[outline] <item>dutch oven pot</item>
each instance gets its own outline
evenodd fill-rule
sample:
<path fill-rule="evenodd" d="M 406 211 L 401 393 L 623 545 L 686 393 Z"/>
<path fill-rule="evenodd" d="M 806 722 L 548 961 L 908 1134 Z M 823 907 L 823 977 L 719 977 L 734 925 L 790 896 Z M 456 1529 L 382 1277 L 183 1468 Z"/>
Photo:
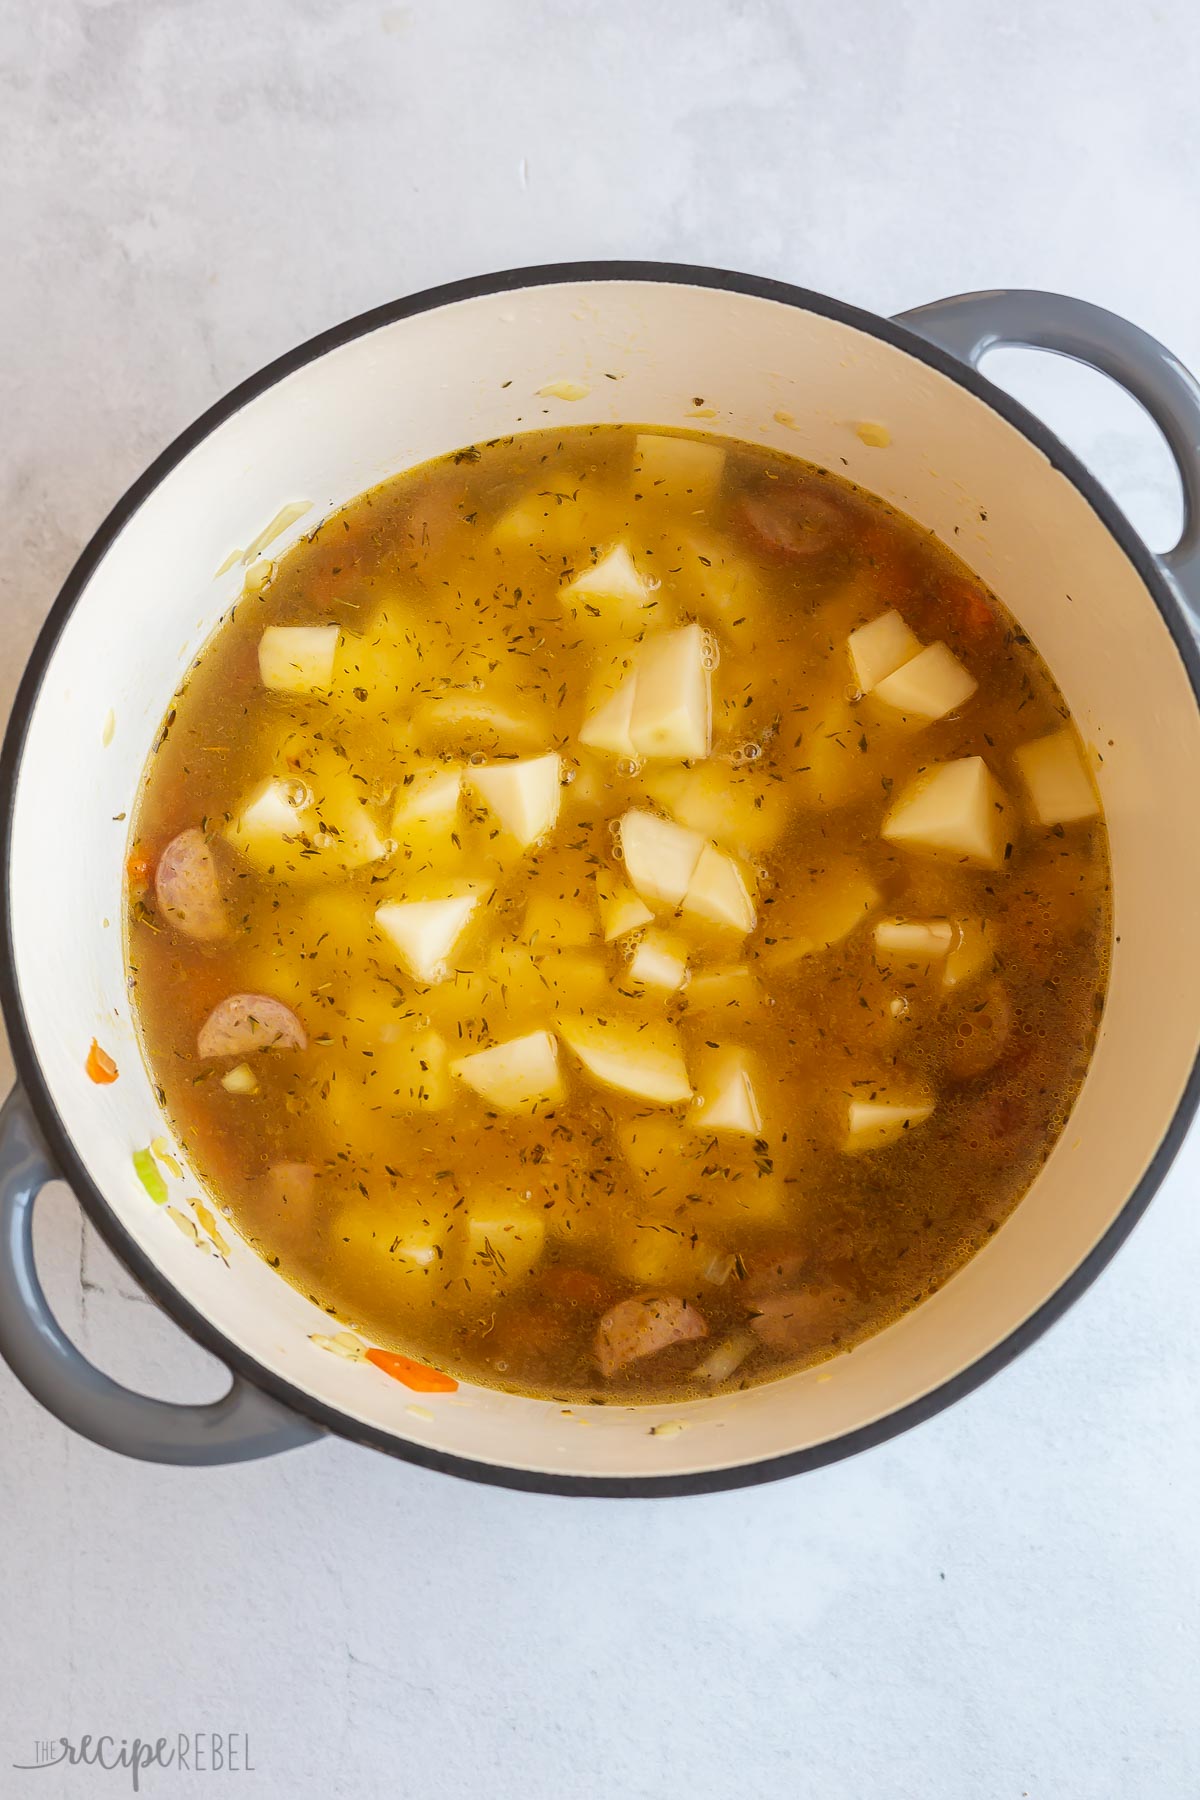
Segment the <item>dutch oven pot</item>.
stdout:
<path fill-rule="evenodd" d="M 94 1441 L 144 1459 L 196 1465 L 267 1455 L 332 1431 L 429 1467 L 523 1489 L 600 1494 L 682 1493 L 733 1487 L 812 1468 L 889 1437 L 971 1390 L 1040 1334 L 1088 1285 L 1127 1235 L 1168 1168 L 1196 1107 L 1200 990 L 1199 662 L 1188 610 L 1200 601 L 1200 388 L 1172 356 L 1138 329 L 1091 305 L 1036 291 L 971 294 L 886 320 L 784 284 L 700 268 L 614 263 L 521 270 L 451 285 L 381 308 L 305 344 L 249 380 L 183 433 L 121 500 L 77 562 L 41 633 L 15 703 L 2 763 L 3 1003 L 20 1079 L 0 1123 L 0 1350 L 29 1390 L 58 1418 Z M 369 1363 L 332 1356 L 311 1340 L 337 1327 L 237 1239 L 226 1262 L 200 1253 L 135 1179 L 130 1152 L 169 1132 L 139 1054 L 127 997 L 121 929 L 124 845 L 142 768 L 175 686 L 239 588 L 240 570 L 214 573 L 289 502 L 311 502 L 272 554 L 330 510 L 395 472 L 471 442 L 544 425 L 624 421 L 693 427 L 701 395 L 715 430 L 805 457 L 864 484 L 934 531 L 991 585 L 1044 655 L 1100 764 L 1113 859 L 1116 939 L 1110 989 L 1092 1066 L 1065 1130 L 1025 1200 L 985 1248 L 934 1297 L 847 1356 L 749 1391 L 672 1405 L 578 1409 L 468 1386 L 423 1405 Z M 87 1365 L 53 1321 L 33 1267 L 31 1215 L 40 1186 L 61 1174 L 116 1253 L 164 1310 L 233 1371 L 230 1392 L 213 1406 L 172 1406 L 128 1391 Z M 1170 555 L 1152 556 L 1096 482 L 1038 421 L 977 373 L 982 352 L 998 344 L 1040 345 L 1105 370 L 1140 400 L 1163 430 L 1182 471 L 1185 535 Z M 83 1071 L 93 1035 L 118 1059 L 120 1080 L 98 1088 Z M 891 444 L 868 448 L 852 428 L 863 419 L 885 423 Z M 574 402 L 538 392 L 566 376 L 590 388 Z"/>

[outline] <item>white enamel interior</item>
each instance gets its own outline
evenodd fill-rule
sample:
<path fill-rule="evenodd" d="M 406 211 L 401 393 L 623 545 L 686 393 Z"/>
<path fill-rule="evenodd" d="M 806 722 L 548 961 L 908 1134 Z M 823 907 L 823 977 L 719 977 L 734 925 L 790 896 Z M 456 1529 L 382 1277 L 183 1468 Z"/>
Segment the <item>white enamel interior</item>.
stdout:
<path fill-rule="evenodd" d="M 895 1411 L 975 1362 L 1042 1304 L 1086 1257 L 1138 1184 L 1166 1131 L 1198 1049 L 1200 946 L 1192 912 L 1200 885 L 1200 722 L 1182 662 L 1137 573 L 1077 490 L 1013 427 L 956 383 L 873 336 L 809 311 L 726 291 L 631 281 L 550 285 L 457 302 L 378 329 L 302 367 L 235 414 L 186 456 L 125 526 L 84 590 L 55 648 L 31 719 L 16 792 L 11 879 L 18 986 L 33 1043 L 57 1110 L 93 1179 L 124 1227 L 178 1292 L 257 1362 L 355 1420 L 464 1458 L 550 1473 L 614 1476 L 676 1475 L 749 1463 L 816 1445 Z M 238 588 L 240 572 L 213 573 L 289 501 L 313 503 L 277 549 L 328 510 L 393 472 L 470 441 L 545 424 L 628 420 L 692 426 L 695 396 L 715 411 L 709 428 L 800 454 L 859 480 L 938 532 L 995 588 L 1046 656 L 1089 740 L 1104 752 L 1101 780 L 1113 844 L 1118 945 L 1100 1047 L 1068 1128 L 1026 1201 L 986 1249 L 934 1299 L 848 1357 L 747 1394 L 661 1409 L 594 1409 L 579 1419 L 552 1405 L 471 1389 L 421 1402 L 369 1366 L 342 1361 L 308 1342 L 330 1322 L 239 1243 L 230 1267 L 200 1254 L 138 1186 L 129 1153 L 165 1130 L 138 1053 L 125 999 L 120 915 L 125 822 L 155 730 L 181 674 Z M 118 1057 L 122 1079 L 103 1090 L 86 1081 L 83 1061 L 93 1033 Z M 539 387 L 565 375 L 591 384 L 577 402 L 538 397 Z M 890 447 L 865 448 L 851 427 L 864 418 L 887 424 Z M 650 1435 L 668 1417 L 687 1429 Z M 101 743 L 110 709 L 116 733 Z"/>

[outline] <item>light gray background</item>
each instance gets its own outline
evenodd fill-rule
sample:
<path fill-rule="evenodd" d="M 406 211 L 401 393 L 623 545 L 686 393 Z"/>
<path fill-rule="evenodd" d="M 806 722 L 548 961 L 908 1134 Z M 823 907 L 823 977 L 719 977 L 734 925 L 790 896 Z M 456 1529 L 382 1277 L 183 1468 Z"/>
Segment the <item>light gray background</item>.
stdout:
<path fill-rule="evenodd" d="M 255 1775 L 148 1778 L 151 1795 L 243 1794 L 293 1800 L 565 1800 L 688 1794 L 690 1800 L 1126 1800 L 1199 1794 L 1199 1151 L 1194 1143 L 1114 1269 L 1020 1364 L 935 1422 L 847 1465 L 759 1491 L 697 1500 L 622 1504 L 530 1498 L 459 1484 L 333 1442 L 266 1465 L 201 1475 L 131 1466 L 67 1436 L 0 1370 L 0 1793 L 54 1800 L 128 1792 L 123 1775 L 9 1773 L 41 1735 L 247 1729 Z M 952 291 L 1004 284 L 1058 287 L 1124 311 L 1200 366 L 1199 29 L 1192 0 L 1145 6 L 970 0 L 778 1 L 424 0 L 424 4 L 7 0 L 0 7 L 0 481 L 0 698 L 6 704 L 41 618 L 84 540 L 142 465 L 228 386 L 312 331 L 410 289 L 492 267 L 571 257 L 636 255 L 702 261 L 784 276 L 886 313 Z M 42 1261 L 63 1317 L 102 1366 L 161 1395 L 213 1395 L 221 1374 L 147 1304 L 55 1190 L 41 1208 Z M 1051 418 L 1161 546 L 1179 513 L 1170 462 L 1133 407 L 1098 380 L 1040 358 L 1005 356 L 993 371 Z"/>

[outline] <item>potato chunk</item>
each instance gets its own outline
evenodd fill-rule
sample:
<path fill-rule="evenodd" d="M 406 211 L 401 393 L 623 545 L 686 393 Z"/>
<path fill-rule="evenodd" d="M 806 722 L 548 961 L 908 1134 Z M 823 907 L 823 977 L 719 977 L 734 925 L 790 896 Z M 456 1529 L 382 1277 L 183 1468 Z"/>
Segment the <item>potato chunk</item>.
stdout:
<path fill-rule="evenodd" d="M 382 1105 L 404 1111 L 435 1111 L 447 1108 L 454 1096 L 449 1074 L 448 1051 L 443 1037 L 434 1029 L 391 1040 L 376 1040 L 372 1055 L 372 1078 L 369 1084 L 370 1095 Z"/>
<path fill-rule="evenodd" d="M 633 1019 L 597 1016 L 579 1019 L 560 1018 L 558 1026 L 560 1036 L 595 1080 L 604 1085 L 656 1104 L 672 1105 L 691 1099 L 692 1093 L 678 1033 L 664 1022 L 645 1022 Z"/>
<path fill-rule="evenodd" d="M 688 1124 L 699 1132 L 732 1132 L 754 1137 L 762 1135 L 762 1115 L 753 1077 L 752 1060 L 745 1050 L 735 1045 L 714 1050 L 708 1049 L 697 1059 L 696 1095 L 688 1115 Z"/>
<path fill-rule="evenodd" d="M 765 964 L 783 969 L 826 951 L 843 941 L 879 907 L 881 897 L 869 873 L 857 862 L 836 858 L 812 871 L 788 893 L 781 893 L 764 907 L 761 956 Z"/>
<path fill-rule="evenodd" d="M 913 721 L 928 723 L 944 717 L 964 704 L 975 692 L 978 685 L 975 679 L 946 645 L 939 642 L 929 646 L 877 684 L 875 690 L 876 698 Z"/>
<path fill-rule="evenodd" d="M 847 642 L 855 680 L 862 693 L 868 693 L 917 655 L 921 648 L 920 643 L 901 616 L 893 610 L 889 610 L 868 623 L 850 632 Z"/>
<path fill-rule="evenodd" d="M 697 833 L 647 811 L 632 808 L 621 819 L 620 838 L 625 867 L 633 887 L 644 899 L 676 907 L 682 903 L 705 846 L 704 839 Z"/>
<path fill-rule="evenodd" d="M 999 868 L 1015 825 L 1009 802 L 982 757 L 975 756 L 937 765 L 921 773 L 897 800 L 884 822 L 883 835 L 888 841 L 919 854 L 965 861 L 977 867 Z"/>
<path fill-rule="evenodd" d="M 259 642 L 258 657 L 261 680 L 266 687 L 276 691 L 297 694 L 327 693 L 331 688 L 339 637 L 339 626 L 332 624 L 323 626 L 270 626 L 264 629 Z"/>
<path fill-rule="evenodd" d="M 606 752 L 620 757 L 632 759 L 636 753 L 630 730 L 636 687 L 636 676 L 630 675 L 616 690 L 603 700 L 587 715 L 579 732 L 579 742 L 586 747 Z"/>
<path fill-rule="evenodd" d="M 515 1286 L 525 1279 L 542 1253 L 545 1239 L 545 1225 L 539 1213 L 499 1195 L 494 1201 L 477 1203 L 468 1220 L 466 1275 L 473 1293 L 482 1288 L 503 1291 Z"/>
<path fill-rule="evenodd" d="M 1027 794 L 1030 810 L 1035 821 L 1044 826 L 1079 822 L 1097 816 L 1100 809 L 1096 793 L 1072 729 L 1066 728 L 1023 745 L 1014 752 L 1014 761 Z"/>
<path fill-rule="evenodd" d="M 447 960 L 490 893 L 488 888 L 478 889 L 440 898 L 383 903 L 375 912 L 376 925 L 398 954 L 402 964 L 414 979 L 432 985 L 445 979 L 448 973 Z"/>
<path fill-rule="evenodd" d="M 552 830 L 557 820 L 561 793 L 561 760 L 557 753 L 552 752 L 537 758 L 470 767 L 466 771 L 466 781 L 507 833 L 523 848 L 527 848 Z"/>
<path fill-rule="evenodd" d="M 863 1098 L 851 1100 L 847 1109 L 845 1134 L 841 1147 L 847 1154 L 858 1154 L 884 1147 L 896 1141 L 928 1119 L 934 1110 L 934 1100 L 925 1093 L 901 1097 L 887 1094 L 882 1090 L 863 1089 Z"/>
<path fill-rule="evenodd" d="M 627 970 L 628 977 L 634 982 L 666 994 L 677 992 L 683 985 L 687 977 L 687 948 L 676 938 L 662 931 L 649 931 L 637 946 Z"/>
<path fill-rule="evenodd" d="M 490 1105 L 502 1111 L 529 1112 L 542 1109 L 561 1100 L 564 1091 L 558 1062 L 557 1043 L 552 1033 L 542 1030 L 525 1035 L 457 1059 L 451 1066 L 453 1073 Z"/>
<path fill-rule="evenodd" d="M 648 487 L 673 499 L 701 506 L 712 500 L 721 484 L 726 458 L 725 449 L 716 444 L 683 437 L 639 433 L 636 440 L 634 468 L 640 490 L 645 491 Z"/>
<path fill-rule="evenodd" d="M 749 966 L 735 964 L 713 967 L 693 973 L 688 985 L 686 998 L 689 1013 L 716 1012 L 737 1017 L 751 1017 L 760 1010 L 764 997 Z"/>
<path fill-rule="evenodd" d="M 647 638 L 639 648 L 628 734 L 638 756 L 691 760 L 707 758 L 711 747 L 711 694 L 705 633 L 700 625 L 694 624 Z"/>
<path fill-rule="evenodd" d="M 655 610 L 657 583 L 640 574 L 627 544 L 617 543 L 597 563 L 578 574 L 561 591 L 562 601 L 581 622 L 593 621 L 626 626 L 642 621 Z"/>
<path fill-rule="evenodd" d="M 966 920 L 957 923 L 957 941 L 947 955 L 942 970 L 942 986 L 951 989 L 966 985 L 994 965 L 997 945 L 995 932 L 990 920 Z"/>
<path fill-rule="evenodd" d="M 770 848 L 782 833 L 787 820 L 787 789 L 785 783 L 767 778 L 754 764 L 744 770 L 719 761 L 708 760 L 690 767 L 664 767 L 648 772 L 644 782 L 645 792 L 679 823 L 740 854 L 756 855 Z"/>
<path fill-rule="evenodd" d="M 434 764 L 416 771 L 398 790 L 392 818 L 392 837 L 402 841 L 410 827 L 420 826 L 449 835 L 458 822 L 463 773 L 461 765 Z"/>
<path fill-rule="evenodd" d="M 607 871 L 600 871 L 597 876 L 597 898 L 602 932 L 606 942 L 612 942 L 630 932 L 652 922 L 654 915 L 629 884 L 614 879 Z"/>
<path fill-rule="evenodd" d="M 746 880 L 735 859 L 708 844 L 702 851 L 683 897 L 682 910 L 711 924 L 745 934 L 753 930 L 757 921 L 755 904 Z"/>
<path fill-rule="evenodd" d="M 302 783 L 282 780 L 268 780 L 255 789 L 226 831 L 229 841 L 250 861 L 261 869 L 282 874 L 319 873 L 312 865 L 317 861 L 310 842 L 318 824 L 310 795 Z"/>

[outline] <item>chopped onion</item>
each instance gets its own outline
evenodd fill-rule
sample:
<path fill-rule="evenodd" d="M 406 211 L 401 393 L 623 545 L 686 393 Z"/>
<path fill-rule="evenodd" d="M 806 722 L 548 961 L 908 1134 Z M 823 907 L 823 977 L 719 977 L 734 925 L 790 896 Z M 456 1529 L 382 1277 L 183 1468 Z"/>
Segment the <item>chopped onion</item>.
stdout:
<path fill-rule="evenodd" d="M 755 1346 L 755 1337 L 747 1331 L 735 1333 L 721 1342 L 692 1372 L 691 1378 L 714 1386 L 723 1382 L 733 1375 Z"/>
<path fill-rule="evenodd" d="M 724 1285 L 736 1266 L 736 1258 L 733 1253 L 722 1255 L 714 1255 L 704 1270 L 704 1278 L 715 1285 Z"/>

